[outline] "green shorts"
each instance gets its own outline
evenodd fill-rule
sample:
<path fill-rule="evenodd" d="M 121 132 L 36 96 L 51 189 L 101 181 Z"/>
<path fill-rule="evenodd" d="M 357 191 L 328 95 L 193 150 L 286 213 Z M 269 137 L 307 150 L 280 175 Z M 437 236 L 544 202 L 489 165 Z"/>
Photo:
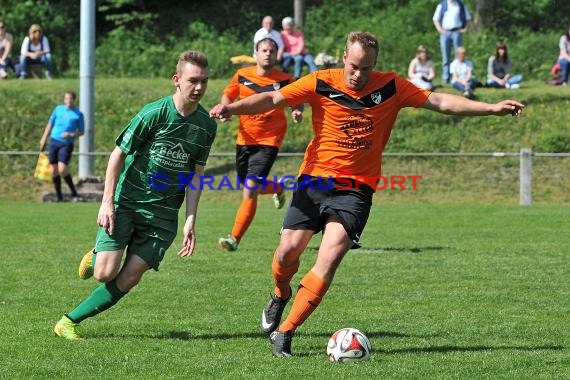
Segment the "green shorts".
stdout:
<path fill-rule="evenodd" d="M 116 213 L 113 235 L 108 235 L 101 226 L 99 228 L 96 239 L 95 252 L 123 250 L 127 247 L 127 255 L 134 254 L 140 257 L 152 268 L 157 271 L 166 251 L 170 246 L 176 236 L 178 221 L 161 219 L 149 212 L 117 208 Z"/>

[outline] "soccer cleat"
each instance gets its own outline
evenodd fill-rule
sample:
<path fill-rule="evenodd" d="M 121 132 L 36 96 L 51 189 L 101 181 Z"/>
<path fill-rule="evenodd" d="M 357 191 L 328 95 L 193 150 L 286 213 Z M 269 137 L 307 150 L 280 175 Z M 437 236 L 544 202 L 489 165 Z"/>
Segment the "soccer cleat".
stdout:
<path fill-rule="evenodd" d="M 64 315 L 57 323 L 54 328 L 55 335 L 71 340 L 83 340 L 84 338 L 79 335 L 76 331 L 77 324 L 71 321 L 68 317 Z"/>
<path fill-rule="evenodd" d="M 283 357 L 287 358 L 292 356 L 291 349 L 292 338 L 294 333 L 290 331 L 284 332 L 278 331 L 274 331 L 271 335 L 271 339 L 273 342 L 273 349 L 272 354 L 276 357 Z"/>
<path fill-rule="evenodd" d="M 220 248 L 230 251 L 236 251 L 238 248 L 238 243 L 234 237 L 230 235 L 227 236 L 229 237 L 224 238 L 220 238 L 218 242 Z"/>
<path fill-rule="evenodd" d="M 285 193 L 283 189 L 280 194 L 273 194 L 273 199 L 274 205 L 276 209 L 280 209 L 284 206 L 286 199 Z"/>
<path fill-rule="evenodd" d="M 87 279 L 93 276 L 92 258 L 94 253 L 94 249 L 92 249 L 84 255 L 80 263 L 78 270 L 78 274 L 80 279 Z"/>
<path fill-rule="evenodd" d="M 277 328 L 281 320 L 282 315 L 285 308 L 287 304 L 291 297 L 284 299 L 279 298 L 275 294 L 271 294 L 269 301 L 265 307 L 262 312 L 261 321 L 261 328 L 266 334 L 270 334 L 274 332 Z M 271 334 L 270 339 L 271 341 Z"/>

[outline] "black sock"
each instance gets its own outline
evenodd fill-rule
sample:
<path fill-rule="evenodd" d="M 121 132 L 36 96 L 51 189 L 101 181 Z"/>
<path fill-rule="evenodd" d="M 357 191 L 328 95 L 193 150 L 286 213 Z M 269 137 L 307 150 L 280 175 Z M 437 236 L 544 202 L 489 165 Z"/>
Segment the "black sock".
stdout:
<path fill-rule="evenodd" d="M 64 178 L 64 179 L 68 186 L 71 192 L 73 197 L 75 197 L 78 195 L 74 185 L 73 182 L 72 178 L 70 174 L 67 174 Z"/>
<path fill-rule="evenodd" d="M 58 174 L 58 176 L 54 176 L 52 179 L 52 181 L 54 185 L 57 198 L 58 201 L 62 201 L 63 199 L 61 187 L 61 178 Z"/>

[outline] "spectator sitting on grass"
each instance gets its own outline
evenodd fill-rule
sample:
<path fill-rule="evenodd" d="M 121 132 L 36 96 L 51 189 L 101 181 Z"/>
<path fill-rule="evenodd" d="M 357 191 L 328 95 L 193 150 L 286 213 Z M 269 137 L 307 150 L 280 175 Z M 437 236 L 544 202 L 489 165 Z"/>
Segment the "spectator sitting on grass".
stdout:
<path fill-rule="evenodd" d="M 294 27 L 292 17 L 285 17 L 282 21 L 283 30 L 281 32 L 281 36 L 284 44 L 283 63 L 282 65 L 285 72 L 289 72 L 289 69 L 292 63 L 294 63 L 294 80 L 298 79 L 301 75 L 303 64 L 307 64 L 310 73 L 318 69 L 314 61 L 313 57 L 305 47 L 304 35 L 300 30 Z"/>
<path fill-rule="evenodd" d="M 502 42 L 498 42 L 496 49 L 495 55 L 490 56 L 488 62 L 488 73 L 487 86 L 497 88 L 506 88 L 515 89 L 520 87 L 520 83 L 523 79 L 522 75 L 511 75 L 511 61 L 508 55 L 507 46 Z"/>
<path fill-rule="evenodd" d="M 567 26 L 565 33 L 561 37 L 559 43 L 560 52 L 558 60 L 559 66 L 560 64 L 562 85 L 566 86 L 568 82 L 568 78 L 569 74 L 568 72 L 570 64 L 570 26 Z"/>
<path fill-rule="evenodd" d="M 452 76 L 452 87 L 463 93 L 466 98 L 474 98 L 474 90 L 477 84 L 473 76 L 473 71 L 474 67 L 471 61 L 466 58 L 466 50 L 463 46 L 456 49 L 456 59 L 450 64 L 450 72 Z"/>
<path fill-rule="evenodd" d="M 11 34 L 5 31 L 5 23 L 0 19 L 0 79 L 5 79 L 8 75 L 6 69 L 10 67 L 13 69 L 13 64 L 11 60 L 11 54 L 13 43 L 13 38 Z"/>
<path fill-rule="evenodd" d="M 29 66 L 33 64 L 40 64 L 44 66 L 46 79 L 52 79 L 52 57 L 48 38 L 42 34 L 42 30 L 39 24 L 33 24 L 29 29 L 29 36 L 25 37 L 21 46 L 20 61 L 20 79 L 25 79 L 28 74 Z"/>
<path fill-rule="evenodd" d="M 433 62 L 429 56 L 426 46 L 420 45 L 417 49 L 416 57 L 410 62 L 408 70 L 408 77 L 411 82 L 417 86 L 423 89 L 431 90 L 435 87 L 433 81 L 435 74 Z"/>

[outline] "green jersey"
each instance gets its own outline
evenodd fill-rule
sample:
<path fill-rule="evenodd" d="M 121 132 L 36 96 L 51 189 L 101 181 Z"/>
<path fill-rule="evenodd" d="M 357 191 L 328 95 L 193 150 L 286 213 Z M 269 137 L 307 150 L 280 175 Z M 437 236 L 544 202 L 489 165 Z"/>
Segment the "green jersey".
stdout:
<path fill-rule="evenodd" d="M 205 165 L 216 133 L 217 125 L 209 116 L 208 112 L 200 105 L 194 113 L 183 117 L 176 110 L 172 96 L 168 96 L 144 106 L 141 110 L 129 123 L 116 140 L 117 146 L 127 155 L 124 168 L 118 180 L 114 201 L 117 208 L 123 207 L 150 213 L 160 218 L 171 220 L 178 218 L 178 212 L 184 200 L 185 188 L 196 165 Z"/>

